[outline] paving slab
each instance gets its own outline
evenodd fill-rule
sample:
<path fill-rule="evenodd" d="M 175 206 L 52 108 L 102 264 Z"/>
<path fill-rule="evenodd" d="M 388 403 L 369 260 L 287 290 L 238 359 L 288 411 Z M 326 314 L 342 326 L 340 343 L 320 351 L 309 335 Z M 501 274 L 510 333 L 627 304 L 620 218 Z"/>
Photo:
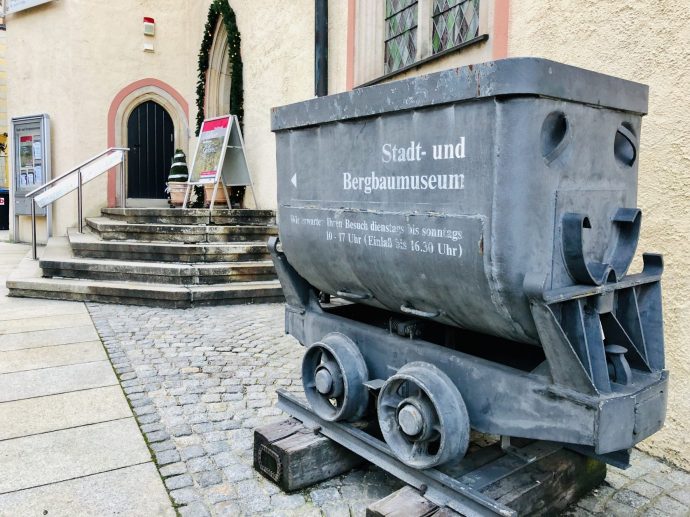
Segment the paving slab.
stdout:
<path fill-rule="evenodd" d="M 14 269 L 12 266 L 0 266 L 0 275 L 6 276 L 9 273 Z M 5 258 L 7 257 L 2 257 Z"/>
<path fill-rule="evenodd" d="M 0 351 L 7 351 L 41 347 L 98 340 L 99 336 L 92 324 L 88 324 L 67 328 L 27 332 L 19 334 L 0 335 Z"/>
<path fill-rule="evenodd" d="M 27 247 L 0 243 L 0 516 L 89 515 L 176 515 L 132 412 L 83 303 L 7 297 L 6 278 L 21 268 L 25 274 L 37 271 L 37 262 L 29 259 Z"/>
<path fill-rule="evenodd" d="M 0 452 L 3 474 L 0 478 L 0 494 L 39 486 L 147 462 L 151 460 L 150 455 L 134 418 L 130 418 L 9 440 L 0 442 Z"/>
<path fill-rule="evenodd" d="M 118 515 L 131 517 L 168 516 L 173 517 L 175 514 L 155 467 L 151 462 L 71 480 L 61 483 L 0 495 L 0 515 L 25 516 L 64 516 L 101 517 Z"/>
<path fill-rule="evenodd" d="M 117 385 L 118 382 L 109 361 L 96 362 L 12 373 L 0 374 L 0 402 L 10 401 L 56 394 L 99 387 Z"/>
<path fill-rule="evenodd" d="M 85 342 L 19 350 L 0 352 L 0 374 L 38 369 L 108 360 L 107 356 L 100 341 L 88 341 Z"/>
<path fill-rule="evenodd" d="M 46 316 L 38 312 L 36 312 L 21 319 L 17 319 L 4 321 L 0 327 L 0 334 L 5 335 L 10 334 L 23 333 L 33 331 L 59 329 L 68 328 L 74 326 L 82 326 L 92 323 L 88 314 L 72 315 L 68 318 L 63 315 L 51 316 Z"/>
<path fill-rule="evenodd" d="M 26 256 L 26 251 L 15 252 L 11 253 L 3 252 L 0 251 L 0 255 L 4 261 L 17 261 Z M 3 269 L 8 269 L 12 267 L 12 265 L 3 264 Z"/>
<path fill-rule="evenodd" d="M 51 300 L 41 300 L 30 305 L 33 314 L 39 314 L 43 316 L 66 316 L 73 315 L 88 314 L 83 303 L 77 302 L 52 302 Z M 17 307 L 7 304 L 0 311 L 0 322 L 10 320 L 27 318 L 27 307 Z M 0 327 L 5 324 L 0 323 Z M 51 302 L 53 303 L 43 303 L 45 302 Z"/>
<path fill-rule="evenodd" d="M 126 418 L 132 415 L 130 408 L 119 385 L 60 394 L 2 403 L 0 407 L 0 440 L 4 440 L 118 419 Z"/>
<path fill-rule="evenodd" d="M 8 296 L 9 290 L 6 285 L 6 280 L 7 276 L 3 274 L 0 274 L 0 288 L 4 293 L 0 299 L 0 305 L 3 310 L 10 308 L 16 309 L 17 308 L 32 307 L 37 304 L 37 300 L 17 297 L 12 297 Z M 57 305 L 62 302 L 59 300 L 43 299 L 39 301 L 41 305 L 53 304 Z M 15 270 L 13 270 L 8 274 L 13 275 Z M 76 304 L 80 302 L 72 302 Z"/>

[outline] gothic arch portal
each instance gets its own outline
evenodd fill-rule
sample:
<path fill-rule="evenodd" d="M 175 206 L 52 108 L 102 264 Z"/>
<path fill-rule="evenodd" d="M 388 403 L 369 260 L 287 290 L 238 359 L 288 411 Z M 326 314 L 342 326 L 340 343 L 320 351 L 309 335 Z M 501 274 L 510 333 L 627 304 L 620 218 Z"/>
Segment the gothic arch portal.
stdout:
<path fill-rule="evenodd" d="M 228 114 L 230 111 L 230 93 L 232 80 L 228 47 L 228 35 L 222 17 L 219 17 L 214 34 L 213 43 L 209 53 L 209 66 L 206 80 L 205 113 L 207 118 Z"/>
<path fill-rule="evenodd" d="M 190 134 L 189 125 L 189 108 L 187 103 L 184 99 L 174 88 L 160 80 L 150 78 L 137 81 L 124 88 L 117 94 L 110 107 L 108 118 L 108 147 L 127 147 L 127 123 L 133 111 L 139 106 L 147 101 L 153 101 L 165 109 L 172 120 L 174 127 L 174 148 L 181 148 L 187 155 Z M 108 184 L 108 206 L 117 206 L 120 201 L 117 197 L 120 190 L 119 179 L 116 174 L 110 173 Z"/>

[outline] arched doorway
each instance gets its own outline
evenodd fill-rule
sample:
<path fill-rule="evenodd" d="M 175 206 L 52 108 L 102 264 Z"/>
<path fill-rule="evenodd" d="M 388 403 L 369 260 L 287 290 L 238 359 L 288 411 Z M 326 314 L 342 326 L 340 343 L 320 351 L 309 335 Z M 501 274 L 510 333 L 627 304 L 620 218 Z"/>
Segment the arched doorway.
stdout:
<path fill-rule="evenodd" d="M 234 14 L 230 8 L 229 13 L 225 13 L 216 11 L 215 29 L 210 43 L 205 39 L 200 55 L 207 54 L 207 69 L 199 71 L 205 75 L 203 98 L 203 118 L 209 118 L 231 114 L 237 115 L 241 123 L 243 115 L 242 68 L 239 46 L 241 41 L 236 29 Z M 233 186 L 230 190 L 230 195 L 233 206 L 244 206 L 245 186 Z M 240 80 L 235 83 L 233 75 L 236 71 Z M 198 120 L 197 132 L 201 122 Z M 212 5 L 211 12 L 215 11 Z M 213 26 L 209 23 L 208 27 Z"/>
<path fill-rule="evenodd" d="M 133 199 L 166 199 L 165 188 L 168 174 L 175 148 L 175 129 L 172 118 L 162 106 L 153 100 L 147 100 L 134 108 L 127 120 L 127 144 L 130 149 L 128 160 L 127 187 L 127 197 Z"/>
<path fill-rule="evenodd" d="M 205 114 L 207 118 L 229 114 L 231 110 L 230 102 L 232 78 L 231 71 L 228 48 L 228 34 L 223 22 L 222 17 L 219 17 L 213 39 L 213 43 L 209 53 L 209 67 L 207 72 L 206 91 L 205 97 L 206 103 L 205 110 Z"/>

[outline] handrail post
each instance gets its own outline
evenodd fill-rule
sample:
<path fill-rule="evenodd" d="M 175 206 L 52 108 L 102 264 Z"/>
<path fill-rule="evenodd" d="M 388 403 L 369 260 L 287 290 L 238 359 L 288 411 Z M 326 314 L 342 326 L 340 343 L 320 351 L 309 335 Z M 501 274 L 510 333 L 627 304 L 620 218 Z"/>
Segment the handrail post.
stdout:
<path fill-rule="evenodd" d="M 82 173 L 81 168 L 78 171 L 78 193 L 77 191 L 78 199 L 78 229 L 79 233 L 83 233 L 83 221 L 82 223 L 83 215 L 83 210 L 82 187 Z"/>
<path fill-rule="evenodd" d="M 123 151 L 123 159 L 120 165 L 120 188 L 121 204 L 121 208 L 126 208 L 126 196 L 125 173 L 126 167 L 125 165 L 127 161 L 127 153 Z"/>
<path fill-rule="evenodd" d="M 29 198 L 31 199 L 31 210 L 32 230 L 31 234 L 32 242 L 32 254 L 33 260 L 37 260 L 37 255 L 36 232 L 36 221 L 35 202 L 33 198 Z"/>

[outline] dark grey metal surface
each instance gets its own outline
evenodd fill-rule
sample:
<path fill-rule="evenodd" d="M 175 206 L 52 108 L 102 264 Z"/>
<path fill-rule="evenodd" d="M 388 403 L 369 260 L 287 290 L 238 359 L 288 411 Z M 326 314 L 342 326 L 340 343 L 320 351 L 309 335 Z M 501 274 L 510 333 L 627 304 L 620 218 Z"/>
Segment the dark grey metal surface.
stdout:
<path fill-rule="evenodd" d="M 428 317 L 444 323 L 523 342 L 538 343 L 539 339 L 521 283 L 530 272 L 546 272 L 549 290 L 577 284 L 591 269 L 599 282 L 614 268 L 620 278 L 627 268 L 639 228 L 639 215 L 628 233 L 624 215 L 636 213 L 637 163 L 621 165 L 613 149 L 620 127 L 632 135 L 640 135 L 640 112 L 646 109 L 646 87 L 543 60 L 517 59 L 484 64 L 364 89 L 363 93 L 331 96 L 275 110 L 280 234 L 287 260 L 313 287 L 393 311 Z"/>
<path fill-rule="evenodd" d="M 535 96 L 555 98 L 580 103 L 643 114 L 647 114 L 648 102 L 648 86 L 638 83 L 544 59 L 527 57 L 506 59 L 458 68 L 404 80 L 354 90 L 320 99 L 314 99 L 272 109 L 272 130 L 277 131 L 345 120 L 475 99 L 508 96 Z"/>
<path fill-rule="evenodd" d="M 452 381 L 465 404 L 471 427 L 483 432 L 572 444 L 607 461 L 623 465 L 629 448 L 664 426 L 669 373 L 665 371 L 660 281 L 664 265 L 660 255 L 645 254 L 642 273 L 626 275 L 637 246 L 642 214 L 636 205 L 641 115 L 647 111 L 646 86 L 539 59 L 512 59 L 443 72 L 274 109 L 273 128 L 276 133 L 280 240 L 269 245 L 286 297 L 286 331 L 308 346 L 333 333 L 344 336 L 358 348 L 366 365 L 365 385 L 376 394 L 408 364 L 421 361 L 434 366 Z M 403 402 L 383 418 L 391 424 L 416 432 L 424 408 L 402 412 Z M 356 302 L 342 307 L 321 307 L 319 291 Z"/>
<path fill-rule="evenodd" d="M 315 0 L 315 58 L 314 62 L 315 84 L 315 95 L 318 97 L 324 96 L 328 94 L 328 0 Z"/>
<path fill-rule="evenodd" d="M 306 351 L 302 366 L 302 381 L 308 401 L 314 410 L 323 418 L 330 421 L 345 420 L 359 420 L 368 408 L 369 397 L 365 382 L 370 378 L 365 363 L 357 346 L 346 336 L 334 333 L 326 336 L 321 340 L 312 344 Z"/>
<path fill-rule="evenodd" d="M 410 466 L 421 469 L 437 466 L 464 456 L 469 443 L 470 423 L 465 403 L 453 382 L 444 372 L 432 364 L 425 362 L 408 362 L 396 373 L 387 379 L 379 393 L 377 403 L 379 426 L 386 442 L 400 460 Z"/>
<path fill-rule="evenodd" d="M 629 448 L 663 426 L 668 388 L 668 375 L 665 371 L 643 372 L 635 370 L 635 382 L 627 386 L 614 384 L 609 392 L 599 393 L 595 389 L 585 390 L 569 384 L 570 380 L 551 376 L 550 371 L 561 372 L 559 359 L 546 361 L 545 368 L 538 368 L 530 372 L 510 365 L 510 360 L 499 363 L 448 348 L 420 339 L 403 338 L 383 328 L 314 307 L 304 311 L 288 305 L 286 312 L 286 331 L 303 343 L 313 343 L 334 332 L 347 336 L 357 345 L 365 360 L 370 379 L 388 379 L 406 364 L 418 361 L 434 364 L 452 379 L 460 392 L 465 403 L 472 428 L 480 432 L 592 446 L 597 454 L 605 454 Z M 482 342 L 482 335 L 468 335 L 465 339 Z M 283 285 L 289 284 L 291 279 L 278 271 Z M 574 361 L 565 361 L 565 367 L 575 369 Z M 513 362 L 518 363 L 520 358 L 517 353 Z"/>

